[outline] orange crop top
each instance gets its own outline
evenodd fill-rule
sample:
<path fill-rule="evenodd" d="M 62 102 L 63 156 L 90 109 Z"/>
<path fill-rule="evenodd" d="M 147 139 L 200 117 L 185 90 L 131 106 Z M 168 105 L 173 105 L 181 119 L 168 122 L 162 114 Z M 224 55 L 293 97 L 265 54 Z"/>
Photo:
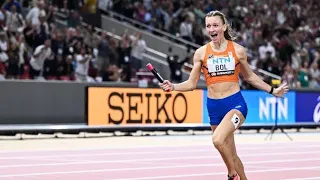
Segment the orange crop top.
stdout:
<path fill-rule="evenodd" d="M 228 41 L 227 47 L 225 51 L 221 52 L 217 52 L 212 49 L 210 44 L 208 43 L 206 46 L 206 51 L 202 66 L 202 72 L 204 73 L 205 79 L 207 86 L 208 86 L 215 83 L 222 82 L 238 82 L 239 78 L 240 68 L 239 59 L 236 54 L 235 51 L 234 46 L 232 41 Z"/>

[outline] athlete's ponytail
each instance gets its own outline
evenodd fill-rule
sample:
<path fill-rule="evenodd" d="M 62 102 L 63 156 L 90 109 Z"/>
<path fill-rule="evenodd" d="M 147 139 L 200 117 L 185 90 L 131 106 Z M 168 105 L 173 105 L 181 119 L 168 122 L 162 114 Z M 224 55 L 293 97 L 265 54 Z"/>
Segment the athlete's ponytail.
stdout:
<path fill-rule="evenodd" d="M 224 30 L 224 35 L 225 39 L 232 41 L 236 40 L 236 36 L 234 34 L 233 30 L 227 20 L 225 16 L 222 12 L 218 11 L 213 11 L 209 12 L 206 16 L 207 17 L 219 16 L 221 19 L 224 25 L 225 23 L 227 27 L 226 30 L 225 32 Z"/>

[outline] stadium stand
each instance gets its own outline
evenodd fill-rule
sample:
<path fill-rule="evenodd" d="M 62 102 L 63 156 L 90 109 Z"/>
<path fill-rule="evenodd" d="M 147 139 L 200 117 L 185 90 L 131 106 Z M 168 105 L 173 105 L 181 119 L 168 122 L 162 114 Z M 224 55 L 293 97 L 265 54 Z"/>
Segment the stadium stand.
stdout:
<path fill-rule="evenodd" d="M 119 41 L 103 33 L 96 32 L 92 25 L 83 26 L 81 14 L 85 11 L 98 12 L 97 8 L 106 12 L 111 11 L 119 13 L 149 26 L 169 33 L 177 37 L 199 45 L 206 43 L 208 39 L 204 32 L 204 23 L 203 19 L 208 11 L 217 9 L 226 13 L 238 37 L 237 41 L 247 48 L 250 64 L 257 69 L 261 69 L 282 77 L 292 87 L 301 87 L 320 88 L 320 82 L 319 57 L 320 35 L 318 3 L 313 0 L 309 0 L 307 4 L 300 1 L 286 1 L 282 2 L 270 1 L 231 1 L 227 4 L 223 1 L 206 0 L 168 1 L 118 1 L 102 0 L 98 2 L 98 8 L 93 5 L 89 5 L 82 1 L 77 2 L 73 1 L 35 1 L 29 3 L 10 0 L 2 3 L 0 44 L 1 48 L 1 57 L 0 71 L 2 79 L 27 79 L 56 80 L 100 82 L 105 81 L 121 81 L 130 82 L 135 81 L 136 72 L 142 67 L 139 59 L 146 48 L 148 43 L 140 37 L 139 33 L 135 34 L 124 33 Z M 50 39 L 50 55 L 41 54 L 38 62 L 34 54 L 41 50 L 46 39 Z M 67 28 L 56 26 L 57 15 L 61 12 L 66 15 Z M 271 81 L 271 77 L 260 75 L 267 81 Z M 21 10 L 26 7 L 30 7 L 26 13 Z M 247 84 L 243 84 L 243 88 L 250 89 Z M 192 63 L 190 58 L 184 61 Z M 159 33 L 149 30 L 158 35 Z M 130 61 L 136 62 L 131 65 Z M 134 67 L 133 71 L 130 67 Z"/>
<path fill-rule="evenodd" d="M 57 80 L 87 82 L 120 81 L 131 82 L 131 70 L 128 64 L 128 58 L 135 58 L 139 57 L 145 45 L 144 41 L 139 39 L 139 35 L 134 36 L 124 35 L 122 43 L 117 43 L 114 39 L 109 37 L 103 32 L 100 39 L 100 33 L 96 32 L 91 25 L 83 26 L 82 19 L 77 10 L 73 11 L 58 8 L 61 4 L 49 1 L 34 1 L 34 4 L 27 4 L 30 8 L 25 14 L 16 11 L 17 7 L 22 7 L 18 1 L 7 1 L 2 4 L 2 28 L 0 36 L 1 42 L 1 71 L 2 79 L 25 79 L 48 80 Z M 56 22 L 59 11 L 67 15 L 67 27 L 62 27 L 57 26 Z M 141 44 L 142 49 L 138 47 Z"/>
<path fill-rule="evenodd" d="M 319 14 L 319 4 L 316 0 L 300 1 L 291 0 L 282 2 L 265 0 L 259 1 L 255 1 L 251 0 L 247 1 L 241 0 L 242 1 L 192 0 L 181 1 L 177 0 L 166 0 L 162 1 L 115 1 L 112 5 L 111 1 L 105 1 L 107 6 L 106 11 L 113 11 L 145 24 L 151 28 L 156 28 L 168 32 L 175 36 L 199 45 L 206 43 L 208 39 L 205 33 L 204 18 L 207 12 L 214 10 L 220 10 L 227 15 L 238 38 L 237 42 L 247 48 L 250 63 L 254 67 L 265 70 L 281 77 L 290 84 L 291 87 L 302 87 L 319 88 L 319 79 L 320 75 L 319 70 L 320 63 L 319 58 L 320 37 Z M 263 76 L 265 80 L 270 82 L 272 80 L 267 76 Z M 158 33 L 151 30 L 151 32 Z"/>

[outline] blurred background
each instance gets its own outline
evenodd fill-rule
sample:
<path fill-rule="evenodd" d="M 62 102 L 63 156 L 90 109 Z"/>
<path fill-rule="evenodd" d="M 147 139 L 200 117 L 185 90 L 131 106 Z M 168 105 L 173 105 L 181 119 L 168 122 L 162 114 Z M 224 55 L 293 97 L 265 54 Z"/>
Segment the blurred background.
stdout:
<path fill-rule="evenodd" d="M 187 79 L 192 67 L 192 60 L 195 49 L 208 42 L 209 38 L 205 32 L 204 19 L 207 13 L 213 10 L 219 10 L 225 13 L 237 36 L 237 42 L 246 48 L 251 68 L 263 79 L 270 84 L 277 84 L 281 82 L 287 82 L 291 88 L 298 92 L 314 92 L 319 96 L 320 82 L 320 13 L 318 0 L 284 0 L 280 1 L 266 0 L 132 0 L 1 0 L 0 23 L 0 76 L 3 86 L 2 102 L 11 102 L 0 106 L 2 110 L 9 114 L 3 116 L 2 124 L 20 124 L 23 118 L 31 120 L 32 124 L 71 123 L 76 120 L 78 124 L 87 124 L 87 107 L 88 103 L 86 87 L 92 86 L 115 87 L 130 87 L 134 88 L 157 87 L 157 80 L 146 70 L 145 65 L 150 61 L 165 78 L 177 83 Z M 288 122 L 295 122 L 299 113 L 295 111 L 298 99 L 312 101 L 308 118 L 301 121 L 318 121 L 316 106 L 318 102 L 318 97 L 306 98 L 298 98 L 295 93 L 286 105 L 288 111 L 294 113 Z M 255 88 L 240 79 L 241 88 L 249 91 Z M 202 76 L 199 85 L 199 89 L 205 89 L 204 80 Z M 263 114 L 267 114 L 268 109 L 258 115 L 263 120 Z"/>
<path fill-rule="evenodd" d="M 320 79 L 319 66 L 320 28 L 319 23 L 319 4 L 314 0 L 299 1 L 295 0 L 278 1 L 264 0 L 236 0 L 226 1 L 204 0 L 169 0 L 68 0 L 35 0 L 31 1 L 23 0 L 2 0 L 0 19 L 1 58 L 0 56 L 1 79 L 18 79 L 53 80 L 91 82 L 102 82 L 106 81 L 119 82 L 137 82 L 140 72 L 145 72 L 143 62 L 152 59 L 158 61 L 159 66 L 169 66 L 168 78 L 176 82 L 181 82 L 188 71 L 188 65 L 192 66 L 192 58 L 194 50 L 201 45 L 207 43 L 209 39 L 205 31 L 204 20 L 206 13 L 213 10 L 220 10 L 226 14 L 237 36 L 237 42 L 247 48 L 248 60 L 252 66 L 262 78 L 270 83 L 272 78 L 281 79 L 289 83 L 291 88 L 319 88 Z M 34 56 L 37 49 L 42 47 L 46 41 L 48 46 L 47 55 Z M 243 83 L 241 88 L 252 89 L 248 84 Z M 33 64 L 33 58 L 40 60 Z M 167 68 L 159 67 L 160 71 Z"/>

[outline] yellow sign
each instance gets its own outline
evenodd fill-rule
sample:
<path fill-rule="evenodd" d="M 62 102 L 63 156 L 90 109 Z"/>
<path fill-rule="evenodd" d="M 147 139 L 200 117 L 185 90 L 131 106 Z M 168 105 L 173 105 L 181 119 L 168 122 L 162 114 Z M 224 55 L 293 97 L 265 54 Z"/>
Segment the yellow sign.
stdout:
<path fill-rule="evenodd" d="M 146 124 L 161 124 L 202 123 L 202 90 L 196 90 L 189 92 L 174 92 L 168 93 L 164 92 L 160 89 L 138 88 L 119 88 L 97 87 L 88 87 L 88 125 L 97 125 Z"/>

